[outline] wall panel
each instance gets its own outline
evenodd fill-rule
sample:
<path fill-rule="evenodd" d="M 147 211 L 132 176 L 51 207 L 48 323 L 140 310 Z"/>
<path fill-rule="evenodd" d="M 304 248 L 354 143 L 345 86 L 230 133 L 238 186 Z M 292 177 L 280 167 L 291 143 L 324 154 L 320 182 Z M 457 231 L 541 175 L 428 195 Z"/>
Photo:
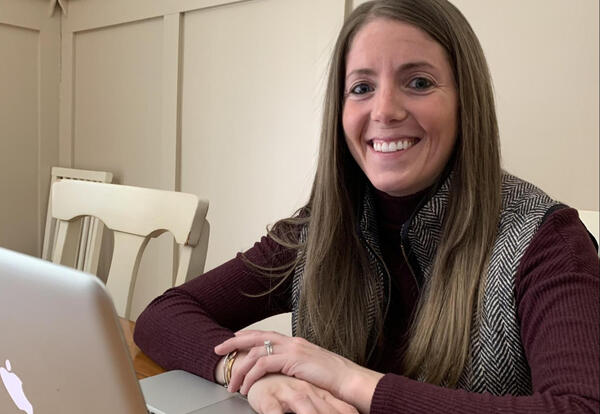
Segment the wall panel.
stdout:
<path fill-rule="evenodd" d="M 113 173 L 115 182 L 135 186 L 161 188 L 162 175 L 171 165 L 163 166 L 161 126 L 162 122 L 163 18 L 155 18 L 74 33 L 73 42 L 73 103 L 72 110 L 73 128 L 72 151 L 74 168 L 109 171 Z M 171 269 L 171 256 L 172 236 L 166 235 L 150 242 L 140 265 L 139 276 L 132 305 L 132 313 L 135 317 L 145 306 L 149 300 L 169 287 L 168 282 Z"/>
<path fill-rule="evenodd" d="M 0 0 L 0 194 L 0 246 L 34 255 L 40 255 L 50 176 L 50 167 L 58 162 L 58 102 L 60 45 L 60 16 L 48 16 L 48 3 L 40 0 Z"/>
<path fill-rule="evenodd" d="M 161 132 L 162 19 L 158 18 L 78 33 L 74 37 L 73 163 L 75 168 L 107 170 L 113 172 L 115 181 L 132 185 L 153 186 L 159 180 L 160 172 L 159 168 Z"/>
<path fill-rule="evenodd" d="M 306 202 L 314 172 L 320 127 L 320 118 L 326 68 L 335 35 L 341 24 L 344 2 L 299 1 L 291 0 L 259 0 L 185 13 L 184 23 L 182 129 L 182 190 L 198 194 L 210 200 L 209 219 L 212 225 L 207 265 L 209 269 L 233 257 L 237 251 L 248 249 L 264 233 L 266 225 L 289 215 Z"/>
<path fill-rule="evenodd" d="M 38 168 L 38 82 L 39 64 L 38 59 L 39 31 L 26 29 L 0 24 L 0 88 L 2 95 L 0 102 L 0 129 L 2 136 L 0 143 L 0 190 L 2 194 L 0 221 L 0 246 L 6 247 L 33 255 L 37 254 L 37 241 L 39 221 L 37 214 L 37 206 L 39 195 L 37 190 Z"/>

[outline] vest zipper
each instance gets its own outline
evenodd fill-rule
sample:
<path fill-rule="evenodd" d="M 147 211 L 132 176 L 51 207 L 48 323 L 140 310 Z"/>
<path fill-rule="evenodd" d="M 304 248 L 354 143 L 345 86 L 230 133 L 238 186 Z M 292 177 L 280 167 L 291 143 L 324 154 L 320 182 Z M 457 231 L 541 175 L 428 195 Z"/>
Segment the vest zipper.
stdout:
<path fill-rule="evenodd" d="M 411 275 L 414 281 L 417 288 L 417 290 L 420 294 L 420 286 L 417 280 L 415 273 L 406 253 L 404 245 L 405 244 L 401 241 L 400 246 L 401 244 L 401 251 L 409 269 Z"/>
<path fill-rule="evenodd" d="M 384 312 L 383 317 L 383 321 L 384 325 L 388 313 L 391 300 L 391 275 L 382 257 L 372 248 L 368 242 L 365 242 L 366 246 L 371 252 L 379 261 L 382 265 L 384 269 L 384 272 L 387 278 L 388 294 L 386 299 L 386 303 Z M 377 341 L 375 341 L 372 346 L 369 352 L 368 352 L 366 361 L 368 362 L 370 359 L 377 346 Z"/>

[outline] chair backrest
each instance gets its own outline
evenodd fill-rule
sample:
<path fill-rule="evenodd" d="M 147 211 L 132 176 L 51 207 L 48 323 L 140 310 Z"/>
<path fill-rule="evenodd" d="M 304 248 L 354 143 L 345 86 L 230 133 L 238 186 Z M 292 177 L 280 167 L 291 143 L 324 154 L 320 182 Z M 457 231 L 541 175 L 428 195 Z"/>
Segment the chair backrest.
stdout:
<path fill-rule="evenodd" d="M 94 274 L 98 274 L 98 267 L 100 255 L 100 249 L 97 247 L 101 245 L 103 234 L 103 224 L 97 219 L 93 217 L 85 217 L 73 224 L 73 227 L 78 227 L 81 234 L 78 240 L 73 241 L 79 243 L 75 246 L 70 246 L 67 250 L 68 256 L 63 257 L 63 262 L 79 270 Z M 75 180 L 110 183 L 113 177 L 112 173 L 103 171 L 95 171 L 57 167 L 52 167 L 50 187 L 56 182 L 62 180 Z M 43 244 L 42 249 L 42 259 L 51 260 L 52 256 L 52 249 L 56 242 L 56 220 L 52 216 L 52 193 L 50 190 L 49 197 Z"/>
<path fill-rule="evenodd" d="M 208 201 L 200 200 L 193 194 L 111 184 L 66 180 L 54 183 L 52 187 L 52 216 L 57 219 L 57 239 L 51 261 L 63 264 L 64 251 L 69 240 L 79 235 L 69 228 L 75 220 L 83 216 L 91 216 L 100 219 L 114 234 L 114 248 L 107 283 L 107 290 L 111 293 L 118 315 L 129 318 L 132 298 L 138 269 L 144 249 L 150 239 L 168 231 L 172 234 L 178 247 L 178 261 L 177 270 L 174 275 L 169 275 L 171 286 L 178 285 L 203 272 L 208 242 L 209 226 L 206 220 Z"/>
<path fill-rule="evenodd" d="M 588 231 L 592 234 L 597 243 L 599 241 L 600 225 L 600 212 L 591 210 L 578 210 L 578 212 L 580 219 L 586 227 Z"/>

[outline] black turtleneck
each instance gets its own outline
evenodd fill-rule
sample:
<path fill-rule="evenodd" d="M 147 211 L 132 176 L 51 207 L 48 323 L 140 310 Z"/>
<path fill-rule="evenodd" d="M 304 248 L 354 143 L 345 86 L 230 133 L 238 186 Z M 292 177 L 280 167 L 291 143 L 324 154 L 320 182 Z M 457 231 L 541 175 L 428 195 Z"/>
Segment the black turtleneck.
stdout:
<path fill-rule="evenodd" d="M 404 355 L 411 319 L 416 308 L 420 294 L 418 285 L 408 266 L 402 251 L 401 240 L 401 232 L 403 224 L 409 219 L 422 200 L 427 195 L 428 190 L 404 197 L 394 197 L 378 190 L 374 191 L 380 247 L 382 255 L 391 278 L 391 288 L 389 309 L 384 324 L 384 346 L 372 363 L 379 365 L 378 361 L 386 361 L 386 366 L 377 367 L 384 371 L 399 369 Z M 389 364 L 392 360 L 399 367 L 390 367 Z"/>

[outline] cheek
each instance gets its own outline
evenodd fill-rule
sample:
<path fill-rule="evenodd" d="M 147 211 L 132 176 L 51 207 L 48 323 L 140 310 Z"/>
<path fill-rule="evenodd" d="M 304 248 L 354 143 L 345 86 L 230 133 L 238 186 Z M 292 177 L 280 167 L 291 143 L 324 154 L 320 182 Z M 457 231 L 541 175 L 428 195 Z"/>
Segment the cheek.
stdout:
<path fill-rule="evenodd" d="M 430 103 L 420 108 L 415 108 L 415 113 L 420 113 L 419 122 L 429 135 L 433 138 L 431 144 L 437 147 L 453 147 L 456 140 L 457 128 L 457 111 L 456 106 L 446 101 L 439 101 Z M 441 111 L 440 108 L 446 109 Z"/>
<path fill-rule="evenodd" d="M 344 135 L 347 137 L 351 134 L 351 118 L 348 113 L 347 105 L 344 105 L 342 112 L 342 124 Z M 346 138 L 347 142 L 349 140 Z"/>
<path fill-rule="evenodd" d="M 441 144 L 447 147 L 447 152 L 451 152 L 454 147 L 456 143 L 458 130 L 457 125 L 458 125 L 457 114 L 456 108 L 452 108 L 446 115 L 444 122 L 447 126 L 443 132 L 443 139 L 445 141 Z"/>
<path fill-rule="evenodd" d="M 342 112 L 342 124 L 345 135 L 351 140 L 358 140 L 360 135 L 361 127 L 361 119 L 360 108 L 355 102 L 350 101 L 345 103 Z"/>

